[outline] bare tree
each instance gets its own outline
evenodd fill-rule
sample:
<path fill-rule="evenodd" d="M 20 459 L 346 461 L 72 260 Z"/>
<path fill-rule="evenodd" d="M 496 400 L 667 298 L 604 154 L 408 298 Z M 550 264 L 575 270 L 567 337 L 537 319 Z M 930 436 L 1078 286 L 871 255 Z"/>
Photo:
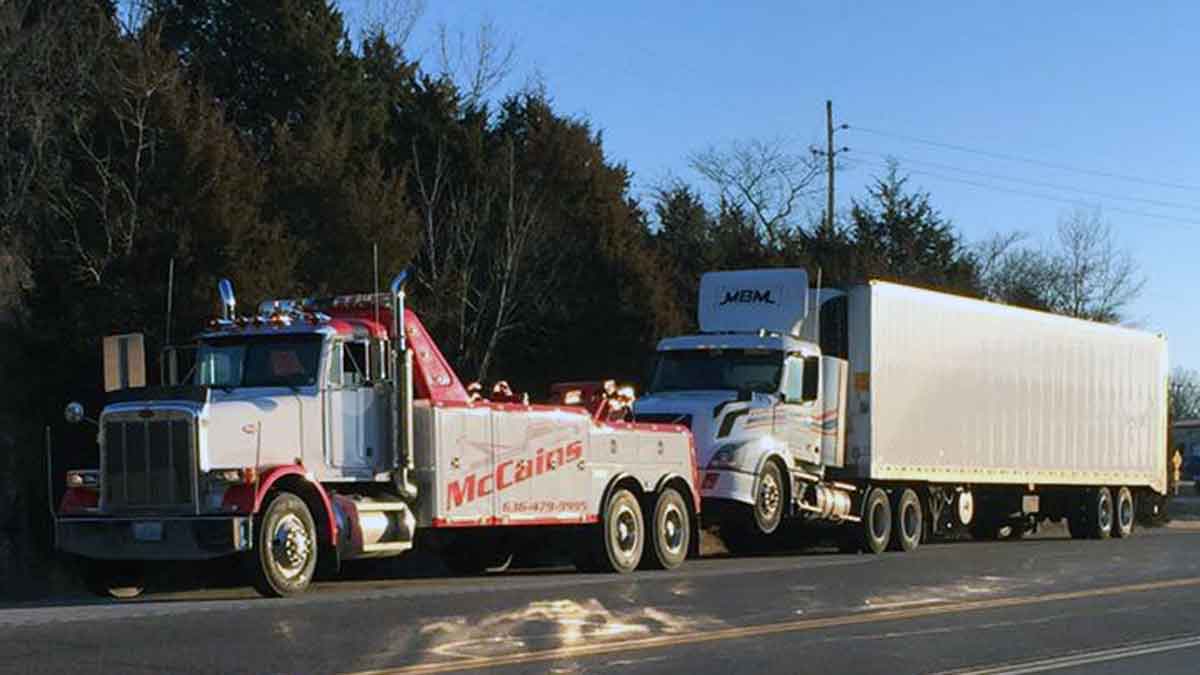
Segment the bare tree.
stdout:
<path fill-rule="evenodd" d="M 1058 252 L 1054 257 L 1056 283 L 1050 289 L 1051 306 L 1058 312 L 1076 317 L 1109 322 L 1119 321 L 1123 309 L 1139 295 L 1145 283 L 1132 256 L 1126 251 L 1118 249 L 1114 241 L 1112 227 L 1100 218 L 1100 213 L 1078 210 L 1060 221 L 1057 233 Z"/>
<path fill-rule="evenodd" d="M 723 148 L 712 146 L 689 157 L 689 165 L 714 186 L 722 200 L 749 211 L 768 244 L 777 245 L 796 227 L 795 217 L 804 198 L 813 192 L 815 179 L 820 175 L 821 165 L 811 153 L 795 153 L 782 138 L 769 140 L 753 139 L 733 142 Z"/>
<path fill-rule="evenodd" d="M 993 300 L 1051 311 L 1069 316 L 1112 323 L 1123 320 L 1123 311 L 1141 292 L 1145 281 L 1130 253 L 1119 249 L 1114 239 L 1112 227 L 1095 212 L 1076 211 L 1060 220 L 1054 239 L 1044 246 L 1024 245 L 1026 235 L 1019 233 L 996 236 L 976 246 L 975 251 L 982 286 L 987 297 Z"/>
<path fill-rule="evenodd" d="M 977 263 L 980 287 L 985 297 L 990 300 L 1034 309 L 1051 310 L 1047 291 L 1055 282 L 1055 270 L 1051 259 L 1041 250 L 1023 244 L 1030 239 L 1026 233 L 1014 232 L 1005 234 L 998 234 L 975 245 L 973 252 Z"/>
<path fill-rule="evenodd" d="M 407 44 L 420 20 L 424 16 L 426 9 L 426 0 L 360 0 L 360 9 L 357 16 L 361 34 L 366 35 L 383 34 L 393 46 L 403 49 Z"/>
<path fill-rule="evenodd" d="M 453 30 L 444 22 L 437 27 L 438 67 L 442 76 L 455 83 L 468 105 L 476 105 L 485 100 L 491 92 L 511 74 L 515 63 L 515 43 L 500 31 L 492 19 L 484 18 L 472 35 L 461 29 Z"/>
<path fill-rule="evenodd" d="M 1192 419 L 1200 419 L 1200 375 L 1197 371 L 1181 368 L 1177 368 L 1172 371 L 1169 382 L 1169 416 L 1172 421 Z"/>
<path fill-rule="evenodd" d="M 160 143 L 160 131 L 151 115 L 156 100 L 164 90 L 178 85 L 182 79 L 178 64 L 172 55 L 159 48 L 157 35 L 147 35 L 138 40 L 135 48 L 130 50 L 131 63 L 120 62 L 114 54 L 108 60 L 104 76 L 112 78 L 107 92 L 98 98 L 103 101 L 101 110 L 115 125 L 117 134 L 94 132 L 92 114 L 76 114 L 70 121 L 72 136 L 92 179 L 78 182 L 58 197 L 55 204 L 64 225 L 60 241 L 72 255 L 72 260 L 80 277 L 97 285 L 101 284 L 107 268 L 115 259 L 134 255 L 136 241 L 142 229 L 143 181 L 151 169 Z"/>
<path fill-rule="evenodd" d="M 418 281 L 436 305 L 431 313 L 456 333 L 458 350 L 454 358 L 461 370 L 474 371 L 479 380 L 486 378 L 494 363 L 496 353 L 510 335 L 526 327 L 525 321 L 549 298 L 548 289 L 553 286 L 560 253 L 550 244 L 540 202 L 543 188 L 536 182 L 521 181 L 515 146 L 510 138 L 479 178 L 463 184 L 450 184 L 444 146 L 440 144 L 433 158 L 423 158 L 414 145 L 412 169 L 416 185 L 417 205 L 424 227 L 421 266 Z"/>

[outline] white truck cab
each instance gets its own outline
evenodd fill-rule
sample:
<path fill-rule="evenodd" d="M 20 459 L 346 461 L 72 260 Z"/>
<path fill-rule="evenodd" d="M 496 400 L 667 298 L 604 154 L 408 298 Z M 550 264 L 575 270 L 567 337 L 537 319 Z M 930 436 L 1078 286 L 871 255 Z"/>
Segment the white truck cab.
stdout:
<path fill-rule="evenodd" d="M 834 490 L 820 485 L 826 468 L 843 465 L 846 361 L 823 356 L 816 340 L 816 301 L 823 295 L 809 290 L 807 273 L 802 268 L 711 272 L 702 276 L 699 309 L 700 334 L 667 338 L 660 342 L 645 395 L 634 404 L 637 421 L 686 424 L 693 432 L 702 479 L 701 488 L 707 522 L 721 525 L 727 539 L 735 531 L 749 536 L 773 533 L 784 516 L 810 508 L 830 511 L 829 515 L 848 516 L 849 499 L 835 499 Z M 813 494 L 803 502 L 804 485 L 811 485 Z"/>

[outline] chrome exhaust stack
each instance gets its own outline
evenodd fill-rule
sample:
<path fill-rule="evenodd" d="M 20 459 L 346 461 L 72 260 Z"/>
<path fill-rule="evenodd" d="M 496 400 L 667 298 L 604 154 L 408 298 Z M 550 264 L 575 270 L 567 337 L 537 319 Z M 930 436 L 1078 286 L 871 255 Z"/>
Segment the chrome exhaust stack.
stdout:
<path fill-rule="evenodd" d="M 395 469 L 392 478 L 395 490 L 402 499 L 411 502 L 417 498 L 418 490 L 411 476 L 414 466 L 413 447 L 414 443 L 413 426 L 413 360 L 412 353 L 407 344 L 404 315 L 405 311 L 405 287 L 413 272 L 413 266 L 409 265 L 393 278 L 389 288 L 392 302 L 393 318 L 392 330 L 394 342 L 390 360 L 389 375 L 392 382 L 391 420 L 393 465 Z"/>
<path fill-rule="evenodd" d="M 234 320 L 236 309 L 236 299 L 232 284 L 229 280 L 222 278 L 218 284 L 218 288 L 222 304 L 223 320 L 230 321 Z"/>

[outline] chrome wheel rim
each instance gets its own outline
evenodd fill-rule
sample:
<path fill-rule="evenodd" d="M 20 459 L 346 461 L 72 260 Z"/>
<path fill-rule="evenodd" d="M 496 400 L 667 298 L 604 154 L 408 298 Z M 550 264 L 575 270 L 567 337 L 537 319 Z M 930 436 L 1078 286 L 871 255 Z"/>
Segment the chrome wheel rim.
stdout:
<path fill-rule="evenodd" d="M 769 521 L 773 520 L 776 513 L 779 508 L 781 499 L 781 491 L 778 482 L 773 474 L 768 473 L 763 475 L 760 485 L 759 494 L 759 511 L 765 521 Z"/>
<path fill-rule="evenodd" d="M 1118 521 L 1120 526 L 1123 531 L 1127 531 L 1131 527 L 1133 519 L 1133 508 L 1132 499 L 1123 495 L 1119 502 L 1118 513 Z"/>
<path fill-rule="evenodd" d="M 1101 492 L 1098 501 L 1098 523 L 1102 531 L 1107 530 L 1111 527 L 1113 514 L 1112 509 L 1111 498 L 1109 494 L 1105 492 Z"/>
<path fill-rule="evenodd" d="M 273 530 L 270 542 L 270 558 L 274 566 L 281 576 L 289 580 L 300 576 L 305 570 L 311 556 L 312 540 L 303 522 L 296 514 L 288 513 L 277 521 Z"/>
<path fill-rule="evenodd" d="M 660 536 L 666 551 L 673 555 L 677 555 L 683 547 L 685 536 L 685 519 L 679 507 L 673 503 L 666 505 L 663 515 Z"/>
<path fill-rule="evenodd" d="M 621 504 L 615 514 L 614 521 L 613 540 L 617 551 L 624 559 L 632 558 L 636 551 L 640 536 L 638 519 L 632 508 L 625 504 Z"/>

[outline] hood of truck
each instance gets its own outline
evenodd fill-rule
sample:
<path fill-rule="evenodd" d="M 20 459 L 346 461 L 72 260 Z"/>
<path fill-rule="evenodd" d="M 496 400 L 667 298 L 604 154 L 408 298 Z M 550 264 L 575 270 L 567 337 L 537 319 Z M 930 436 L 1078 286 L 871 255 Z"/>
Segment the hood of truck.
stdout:
<path fill-rule="evenodd" d="M 637 421 L 668 423 L 679 417 L 684 418 L 678 423 L 687 423 L 693 434 L 698 465 L 703 469 L 707 466 L 717 448 L 728 443 L 744 441 L 755 436 L 770 433 L 770 425 L 763 431 L 760 424 L 746 424 L 770 416 L 776 399 L 772 396 L 755 393 L 750 401 L 738 401 L 736 392 L 717 390 L 661 392 L 638 398 L 634 404 L 634 414 Z M 730 420 L 726 433 L 721 434 L 726 419 Z"/>
<path fill-rule="evenodd" d="M 200 425 L 201 469 L 292 464 L 307 457 L 315 461 L 321 450 L 319 441 L 321 426 L 319 395 L 315 388 L 294 390 L 287 388 L 247 388 L 228 390 L 214 389 L 202 416 Z"/>

